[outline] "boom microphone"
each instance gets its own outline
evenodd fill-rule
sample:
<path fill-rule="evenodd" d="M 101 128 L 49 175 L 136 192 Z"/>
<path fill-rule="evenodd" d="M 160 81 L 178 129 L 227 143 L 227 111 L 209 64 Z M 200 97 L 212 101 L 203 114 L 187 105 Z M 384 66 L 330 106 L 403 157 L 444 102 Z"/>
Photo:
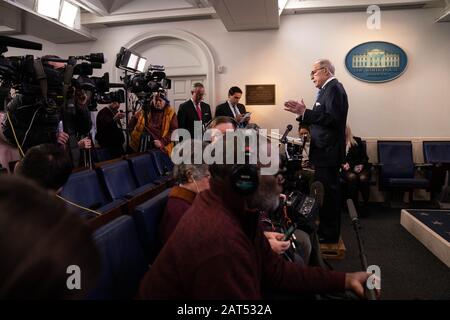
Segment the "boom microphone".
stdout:
<path fill-rule="evenodd" d="M 356 209 L 352 200 L 351 199 L 347 199 L 347 201 L 348 211 L 352 222 L 356 222 L 354 221 L 358 220 L 358 216 L 356 210 Z"/>
<path fill-rule="evenodd" d="M 352 199 L 347 199 L 347 204 L 349 213 L 357 238 L 358 245 L 359 249 L 361 264 L 363 270 L 366 271 L 368 270 L 368 266 L 367 259 L 364 249 L 363 243 L 359 233 L 360 226 L 358 216 Z M 366 286 L 365 289 L 366 295 L 368 300 L 376 300 L 376 296 L 375 291 L 374 289 L 368 289 Z"/>
<path fill-rule="evenodd" d="M 284 144 L 287 143 L 287 137 L 288 133 L 292 130 L 293 126 L 289 124 L 286 128 L 286 130 L 280 140 L 280 142 Z"/>
<path fill-rule="evenodd" d="M 42 50 L 42 44 L 30 41 L 22 40 L 23 39 L 18 39 L 6 36 L 0 36 L 0 46 L 26 49 L 35 50 Z"/>

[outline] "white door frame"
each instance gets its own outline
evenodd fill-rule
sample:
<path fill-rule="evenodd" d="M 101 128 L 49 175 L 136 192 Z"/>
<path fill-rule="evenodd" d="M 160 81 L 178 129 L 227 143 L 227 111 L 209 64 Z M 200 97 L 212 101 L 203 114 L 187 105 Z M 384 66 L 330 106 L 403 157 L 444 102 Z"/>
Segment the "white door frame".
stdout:
<path fill-rule="evenodd" d="M 216 67 L 214 56 L 212 52 L 205 42 L 195 35 L 186 31 L 178 29 L 173 29 L 171 30 L 158 30 L 147 32 L 136 37 L 126 43 L 123 46 L 131 50 L 143 43 L 162 38 L 173 38 L 185 41 L 187 42 L 200 51 L 204 56 L 204 61 L 207 61 L 205 90 L 207 94 L 211 99 L 210 104 L 215 106 L 216 100 L 215 89 L 216 71 Z M 115 78 L 118 79 L 118 69 L 114 67 Z"/>

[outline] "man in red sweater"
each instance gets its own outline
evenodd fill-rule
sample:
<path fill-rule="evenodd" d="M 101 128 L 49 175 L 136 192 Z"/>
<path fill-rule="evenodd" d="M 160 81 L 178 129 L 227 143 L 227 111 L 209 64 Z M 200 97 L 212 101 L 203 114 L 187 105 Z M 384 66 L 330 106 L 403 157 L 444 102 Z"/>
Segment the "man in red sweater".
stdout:
<path fill-rule="evenodd" d="M 177 227 L 142 281 L 140 289 L 140 297 L 144 299 L 261 299 L 263 290 L 268 289 L 296 294 L 323 293 L 333 293 L 351 289 L 363 297 L 363 285 L 369 276 L 366 272 L 348 273 L 334 272 L 319 268 L 311 268 L 288 262 L 271 250 L 270 245 L 263 233 L 260 223 L 259 215 L 262 210 L 267 211 L 277 208 L 281 187 L 276 177 L 258 174 L 259 183 L 256 191 L 249 195 L 236 191 L 231 179 L 234 166 L 227 164 L 212 164 L 210 168 L 210 189 L 199 194 L 190 208 L 181 219 Z"/>

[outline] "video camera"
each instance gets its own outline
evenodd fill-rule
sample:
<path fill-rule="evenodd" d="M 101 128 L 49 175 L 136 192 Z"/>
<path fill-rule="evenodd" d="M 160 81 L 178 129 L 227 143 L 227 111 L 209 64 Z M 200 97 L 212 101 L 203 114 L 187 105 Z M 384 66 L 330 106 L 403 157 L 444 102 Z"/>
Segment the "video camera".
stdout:
<path fill-rule="evenodd" d="M 295 191 L 288 195 L 284 203 L 287 209 L 287 214 L 291 221 L 296 224 L 298 228 L 308 233 L 315 231 L 317 227 L 316 221 L 318 220 L 318 214 L 319 204 L 315 197 L 310 195 L 305 195 L 299 191 Z"/>
<path fill-rule="evenodd" d="M 102 103 L 101 101 L 103 96 L 110 90 L 110 86 L 109 73 L 105 73 L 100 77 L 96 77 L 92 76 L 95 69 L 101 69 L 102 65 L 105 61 L 103 53 L 93 53 L 83 56 L 71 56 L 67 59 L 63 59 L 53 56 L 46 56 L 42 58 L 45 63 L 54 62 L 66 63 L 64 74 L 64 76 L 66 83 L 69 76 L 71 79 L 70 85 L 77 90 L 84 90 L 90 92 L 90 98 L 88 106 L 89 111 L 96 111 L 98 102 Z M 68 67 L 72 71 L 67 71 Z M 85 62 L 78 63 L 78 61 L 83 61 Z M 73 106 L 72 102 L 69 106 Z"/>
<path fill-rule="evenodd" d="M 67 59 L 62 59 L 53 55 L 48 55 L 41 58 L 36 58 L 32 55 L 4 57 L 4 53 L 11 47 L 34 50 L 42 50 L 42 44 L 4 36 L 0 36 L 0 102 L 2 107 L 7 108 L 9 120 L 3 128 L 4 136 L 14 145 L 19 144 L 24 150 L 34 145 L 53 141 L 61 116 L 65 111 L 70 113 L 75 110 L 73 101 L 74 95 L 73 88 L 82 89 L 92 92 L 91 97 L 90 110 L 95 109 L 97 96 L 103 96 L 109 89 L 109 74 L 105 73 L 102 77 L 92 77 L 93 70 L 100 68 L 105 61 L 102 53 L 95 53 L 84 56 L 72 56 Z M 16 92 L 13 98 L 11 95 L 11 88 Z"/>
<path fill-rule="evenodd" d="M 171 80 L 167 78 L 164 70 L 166 69 L 162 66 L 150 65 L 146 73 L 139 73 L 131 75 L 126 76 L 123 80 L 126 88 L 130 89 L 131 92 L 139 96 L 143 95 L 147 95 L 158 92 L 164 96 L 164 93 L 166 90 L 171 88 Z"/>
<path fill-rule="evenodd" d="M 280 141 L 284 147 L 285 153 L 281 155 L 280 163 L 282 168 L 281 173 L 284 179 L 283 192 L 287 194 L 293 191 L 300 191 L 306 194 L 308 193 L 308 187 L 306 182 L 301 176 L 300 171 L 302 170 L 303 160 L 303 151 L 305 147 L 308 137 L 305 135 L 300 138 L 292 139 L 287 139 L 286 137 L 288 132 L 292 130 L 292 126 L 288 127 Z"/>

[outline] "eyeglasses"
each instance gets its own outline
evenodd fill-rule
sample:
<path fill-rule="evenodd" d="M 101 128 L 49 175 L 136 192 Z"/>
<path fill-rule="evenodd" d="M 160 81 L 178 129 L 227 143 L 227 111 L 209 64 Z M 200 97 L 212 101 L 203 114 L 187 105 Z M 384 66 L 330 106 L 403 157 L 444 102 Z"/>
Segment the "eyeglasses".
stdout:
<path fill-rule="evenodd" d="M 323 69 L 326 67 L 322 67 L 313 71 L 311 71 L 310 75 L 311 77 L 315 76 L 318 71 Z"/>

